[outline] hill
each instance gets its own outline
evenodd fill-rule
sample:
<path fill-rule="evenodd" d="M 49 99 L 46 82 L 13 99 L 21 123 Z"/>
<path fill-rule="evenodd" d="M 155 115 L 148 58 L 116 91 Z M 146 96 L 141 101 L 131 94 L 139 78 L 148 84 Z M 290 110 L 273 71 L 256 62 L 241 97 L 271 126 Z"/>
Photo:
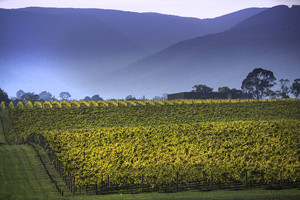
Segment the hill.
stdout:
<path fill-rule="evenodd" d="M 123 69 L 111 74 L 110 77 L 111 83 L 120 82 L 123 84 L 112 84 L 106 87 L 118 88 L 118 91 L 128 91 L 139 94 L 151 95 L 184 91 L 189 91 L 194 84 L 206 84 L 215 88 L 226 85 L 230 87 L 240 88 L 242 82 L 249 72 L 256 67 L 260 67 L 273 71 L 277 79 L 287 78 L 292 81 L 300 76 L 300 70 L 299 66 L 300 60 L 300 24 L 298 19 L 300 18 L 300 6 L 294 6 L 290 8 L 284 6 L 278 6 L 267 10 L 247 19 L 230 29 L 221 33 L 211 34 L 178 43 L 157 53 L 147 57 Z"/>
<path fill-rule="evenodd" d="M 20 89 L 32 90 L 32 85 L 36 85 L 34 90 L 49 90 L 53 92 L 53 88 L 63 88 L 73 93 L 74 87 L 81 92 L 86 91 L 99 90 L 100 78 L 105 73 L 117 70 L 175 43 L 201 35 L 223 31 L 235 25 L 239 22 L 264 10 L 257 8 L 247 9 L 213 19 L 200 19 L 174 16 L 155 13 L 138 13 L 113 10 L 89 9 L 47 8 L 30 7 L 19 9 L 0 9 L 0 51 L 1 81 L 8 90 L 12 88 L 16 91 Z M 40 89 L 39 85 L 48 86 Z M 94 85 L 92 90 L 90 85 Z"/>

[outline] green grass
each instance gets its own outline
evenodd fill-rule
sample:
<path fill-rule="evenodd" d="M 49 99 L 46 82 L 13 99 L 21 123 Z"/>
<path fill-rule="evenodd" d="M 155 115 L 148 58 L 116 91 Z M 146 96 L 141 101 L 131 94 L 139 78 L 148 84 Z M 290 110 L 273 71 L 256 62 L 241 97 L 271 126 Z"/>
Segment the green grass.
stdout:
<path fill-rule="evenodd" d="M 296 200 L 300 199 L 300 189 L 279 190 L 273 191 L 275 190 L 252 189 L 254 190 L 231 191 L 221 190 L 217 191 L 203 192 L 196 192 L 188 191 L 190 192 L 168 193 L 156 193 L 134 194 L 120 194 L 97 196 L 75 196 L 69 199 L 76 200 L 150 200 L 154 199 L 165 200 L 197 200 L 195 199 L 202 200 L 245 200 Z"/>
<path fill-rule="evenodd" d="M 13 146 L 5 145 L 1 145 L 0 148 L 0 199 L 59 199 L 60 196 L 56 189 L 54 185 L 50 180 L 44 169 L 33 148 L 27 145 L 11 145 Z"/>
<path fill-rule="evenodd" d="M 50 180 L 43 167 L 36 153 L 33 148 L 28 145 L 8 145 L 6 141 L 3 132 L 2 125 L 0 122 L 0 190 L 0 200 L 19 199 L 26 199 L 30 200 L 35 199 L 61 199 L 60 195 L 57 191 L 54 184 Z"/>

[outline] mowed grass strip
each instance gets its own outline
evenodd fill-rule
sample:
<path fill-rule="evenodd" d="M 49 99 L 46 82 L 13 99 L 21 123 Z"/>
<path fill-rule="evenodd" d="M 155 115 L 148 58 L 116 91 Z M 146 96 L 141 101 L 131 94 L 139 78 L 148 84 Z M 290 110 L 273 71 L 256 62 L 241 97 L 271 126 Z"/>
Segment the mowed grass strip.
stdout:
<path fill-rule="evenodd" d="M 50 180 L 43 167 L 33 148 L 27 145 L 0 145 L 0 199 L 61 199 L 60 195 L 57 191 L 54 184 Z"/>
<path fill-rule="evenodd" d="M 300 200 L 300 189 L 271 190 L 259 189 L 249 189 L 247 190 L 234 191 L 230 190 L 219 190 L 206 192 L 192 191 L 173 193 L 153 193 L 131 194 L 123 194 L 101 195 L 97 196 L 95 195 L 87 196 L 81 195 L 83 196 L 74 196 L 69 199 L 76 200 Z"/>

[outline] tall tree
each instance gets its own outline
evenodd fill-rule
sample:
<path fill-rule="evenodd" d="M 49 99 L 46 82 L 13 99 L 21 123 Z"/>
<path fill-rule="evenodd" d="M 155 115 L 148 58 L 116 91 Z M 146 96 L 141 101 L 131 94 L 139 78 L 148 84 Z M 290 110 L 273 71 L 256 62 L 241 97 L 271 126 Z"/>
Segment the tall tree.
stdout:
<path fill-rule="evenodd" d="M 287 79 L 280 79 L 280 90 L 278 91 L 278 95 L 282 98 L 289 98 L 290 89 L 289 82 L 291 82 Z"/>
<path fill-rule="evenodd" d="M 54 100 L 53 99 L 53 97 L 51 93 L 46 91 L 44 91 L 39 94 L 41 100 L 48 101 Z"/>
<path fill-rule="evenodd" d="M 98 95 L 95 95 L 91 97 L 91 100 L 97 101 L 102 100 L 104 99 L 102 98 Z"/>
<path fill-rule="evenodd" d="M 69 101 L 71 97 L 70 93 L 68 92 L 61 92 L 59 95 L 59 96 L 62 100 L 66 100 Z"/>
<path fill-rule="evenodd" d="M 243 80 L 241 88 L 245 92 L 252 94 L 254 98 L 259 99 L 264 98 L 262 97 L 267 96 L 267 91 L 268 91 L 275 85 L 276 85 L 275 81 L 276 79 L 274 76 L 273 72 L 271 71 L 260 68 L 256 68 L 251 72 L 249 73 L 247 77 Z"/>
<path fill-rule="evenodd" d="M 295 79 L 291 87 L 291 93 L 293 93 L 296 97 L 297 99 L 300 94 L 300 79 Z"/>
<path fill-rule="evenodd" d="M 219 93 L 227 93 L 231 91 L 229 87 L 225 86 L 221 87 L 219 87 L 218 90 Z"/>
<path fill-rule="evenodd" d="M 134 96 L 130 95 L 129 95 L 124 99 L 127 100 L 136 100 L 136 98 Z"/>
<path fill-rule="evenodd" d="M 4 104 L 8 104 L 9 102 L 10 101 L 6 92 L 0 88 L 0 104 L 2 101 L 6 103 Z"/>
<path fill-rule="evenodd" d="M 214 89 L 205 85 L 199 84 L 200 85 L 195 85 L 193 86 L 193 90 L 191 91 L 195 92 L 206 93 L 211 93 L 213 90 Z"/>
<path fill-rule="evenodd" d="M 21 97 L 26 93 L 22 90 L 18 90 L 20 91 L 17 91 L 16 96 L 17 99 L 21 99 Z"/>
<path fill-rule="evenodd" d="M 26 93 L 22 95 L 20 99 L 23 103 L 26 103 L 28 101 L 34 102 L 39 100 L 40 99 L 38 94 L 30 93 Z"/>
<path fill-rule="evenodd" d="M 88 96 L 87 96 L 83 99 L 86 101 L 90 101 L 92 99 Z"/>

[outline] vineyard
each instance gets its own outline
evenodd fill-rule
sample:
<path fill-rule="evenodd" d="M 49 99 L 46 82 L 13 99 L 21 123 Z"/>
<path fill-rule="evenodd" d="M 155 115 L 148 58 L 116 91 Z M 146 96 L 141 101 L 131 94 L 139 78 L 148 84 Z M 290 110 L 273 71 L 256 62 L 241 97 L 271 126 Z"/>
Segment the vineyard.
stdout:
<path fill-rule="evenodd" d="M 179 183 L 188 187 L 190 183 L 209 181 L 225 184 L 232 182 L 249 182 L 270 183 L 284 180 L 298 183 L 300 179 L 300 100 L 294 99 L 280 100 L 186 100 L 164 101 L 107 101 L 35 102 L 34 104 L 29 101 L 25 105 L 20 101 L 16 106 L 12 102 L 7 106 L 1 102 L 1 110 L 8 111 L 10 118 L 10 125 L 6 136 L 9 140 L 18 142 L 24 140 L 32 134 L 39 134 L 45 138 L 48 145 L 57 157 L 57 162 L 61 163 L 66 174 L 72 178 L 72 183 L 75 191 L 92 185 L 97 188 L 112 186 L 123 188 L 130 185 L 140 185 L 154 189 L 164 185 L 176 185 L 177 189 Z"/>

